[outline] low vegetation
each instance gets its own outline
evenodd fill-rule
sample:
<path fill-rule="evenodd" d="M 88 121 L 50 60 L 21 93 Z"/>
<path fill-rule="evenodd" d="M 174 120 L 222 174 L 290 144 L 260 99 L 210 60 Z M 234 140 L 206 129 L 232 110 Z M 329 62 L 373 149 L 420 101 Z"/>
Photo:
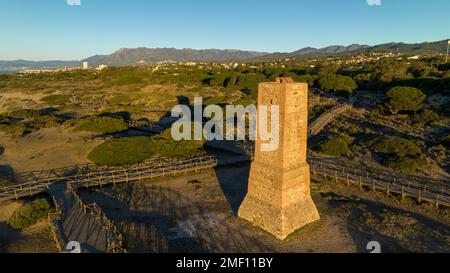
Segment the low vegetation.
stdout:
<path fill-rule="evenodd" d="M 65 105 L 69 103 L 70 103 L 70 96 L 66 95 L 48 95 L 50 96 L 43 97 L 41 100 L 41 101 L 53 106 L 58 106 Z"/>
<path fill-rule="evenodd" d="M 93 149 L 87 158 L 94 163 L 101 165 L 128 165 L 142 162 L 155 156 L 166 157 L 189 157 L 198 154 L 203 145 L 203 141 L 174 141 L 170 134 L 170 129 L 160 135 L 149 137 L 129 137 L 111 140 L 107 141 Z"/>
<path fill-rule="evenodd" d="M 104 134 L 110 134 L 124 131 L 128 129 L 128 125 L 122 118 L 114 117 L 92 117 L 79 121 L 77 127 L 76 125 L 75 131 L 80 131 L 97 133 Z"/>
<path fill-rule="evenodd" d="M 372 144 L 372 148 L 376 153 L 380 153 L 393 155 L 402 157 L 403 156 L 414 156 L 420 154 L 421 150 L 413 141 L 406 139 L 394 136 L 386 136 L 377 140 Z"/>
<path fill-rule="evenodd" d="M 60 125 L 64 122 L 63 118 L 50 114 L 45 113 L 42 111 L 26 109 L 18 110 L 11 113 L 7 116 L 0 116 L 0 132 L 1 132 L 12 137 L 20 137 L 26 134 L 45 128 L 49 128 L 56 127 Z"/>
<path fill-rule="evenodd" d="M 350 145 L 352 142 L 352 138 L 347 135 L 343 134 L 335 137 L 331 137 L 328 139 L 319 143 L 318 147 L 318 151 L 324 154 L 330 155 L 333 156 L 346 156 L 350 154 L 351 152 Z"/>
<path fill-rule="evenodd" d="M 401 171 L 407 173 L 412 173 L 416 172 L 418 168 L 426 164 L 425 160 L 421 157 L 421 151 L 420 147 L 410 140 L 392 136 L 387 136 L 379 139 L 374 142 L 371 147 L 374 152 L 378 153 L 383 154 L 385 158 L 382 163 L 387 166 L 395 170 Z"/>
<path fill-rule="evenodd" d="M 395 114 L 402 112 L 415 112 L 421 109 L 423 103 L 426 98 L 426 95 L 422 93 L 419 89 L 411 87 L 394 87 L 387 92 L 388 100 L 386 103 L 386 108 L 390 113 Z"/>
<path fill-rule="evenodd" d="M 319 87 L 323 90 L 329 92 L 327 91 L 332 91 L 336 93 L 343 93 L 347 95 L 351 95 L 353 91 L 355 91 L 358 87 L 354 80 L 350 77 L 346 76 L 331 74 L 329 74 L 319 78 L 318 83 Z"/>
<path fill-rule="evenodd" d="M 39 198 L 23 205 L 15 210 L 13 214 L 8 221 L 8 225 L 13 229 L 17 230 L 21 230 L 31 226 L 37 223 L 41 220 L 45 218 L 51 211 L 52 207 L 49 201 L 45 198 Z"/>

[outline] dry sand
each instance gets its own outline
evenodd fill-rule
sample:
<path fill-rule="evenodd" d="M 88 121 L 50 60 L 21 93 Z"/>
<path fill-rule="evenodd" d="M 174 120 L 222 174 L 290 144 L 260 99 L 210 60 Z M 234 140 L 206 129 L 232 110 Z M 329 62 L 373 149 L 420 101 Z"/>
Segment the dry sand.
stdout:
<path fill-rule="evenodd" d="M 89 163 L 86 157 L 92 149 L 104 141 L 100 139 L 93 139 L 91 134 L 83 133 L 73 133 L 60 127 L 56 128 L 52 128 L 39 130 L 21 138 L 14 138 L 0 134 L 0 144 L 4 147 L 4 152 L 0 157 L 0 166 L 9 166 L 16 173 L 47 169 L 53 169 Z"/>

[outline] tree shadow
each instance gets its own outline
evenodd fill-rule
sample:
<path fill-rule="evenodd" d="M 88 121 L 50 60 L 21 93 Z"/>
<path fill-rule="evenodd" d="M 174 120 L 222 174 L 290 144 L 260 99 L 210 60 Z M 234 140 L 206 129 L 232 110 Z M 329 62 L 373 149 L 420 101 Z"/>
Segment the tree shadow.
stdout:
<path fill-rule="evenodd" d="M 13 168 L 8 165 L 0 165 L 0 182 L 4 181 L 5 182 L 10 182 L 12 177 L 14 177 L 15 173 Z"/>

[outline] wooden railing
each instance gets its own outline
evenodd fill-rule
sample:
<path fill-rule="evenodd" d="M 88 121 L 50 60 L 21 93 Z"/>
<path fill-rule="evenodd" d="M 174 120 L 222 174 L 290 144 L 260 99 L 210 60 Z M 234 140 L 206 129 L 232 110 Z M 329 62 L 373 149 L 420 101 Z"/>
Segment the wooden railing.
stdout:
<path fill-rule="evenodd" d="M 62 239 L 60 227 L 60 222 L 63 218 L 63 211 L 62 207 L 53 196 L 53 204 L 54 202 L 55 211 L 48 214 L 48 218 L 49 224 L 51 228 L 52 235 L 56 244 L 56 246 L 59 252 L 63 252 L 63 248 L 61 245 Z"/>
<path fill-rule="evenodd" d="M 335 107 L 323 114 L 314 121 L 309 128 L 308 133 L 311 137 L 312 136 L 319 134 L 333 119 L 347 111 L 351 109 L 353 105 L 347 104 L 342 104 L 344 105 L 339 105 Z"/>
<path fill-rule="evenodd" d="M 343 182 L 347 185 L 356 185 L 361 188 L 366 187 L 373 189 L 382 191 L 388 194 L 398 194 L 404 198 L 409 197 L 416 199 L 420 204 L 424 201 L 430 202 L 436 205 L 436 207 L 450 207 L 450 194 L 448 182 L 434 179 L 433 178 L 419 175 L 408 175 L 390 170 L 383 170 L 363 167 L 341 162 L 337 163 L 330 162 L 333 159 L 321 158 L 309 154 L 308 162 L 310 165 L 312 174 L 335 179 L 335 181 Z M 223 142 L 221 146 L 211 142 L 209 146 L 219 149 L 248 156 L 248 161 L 252 161 L 254 157 L 254 142 L 250 141 L 229 141 L 227 144 L 234 147 L 226 147 Z"/>
<path fill-rule="evenodd" d="M 217 159 L 211 156 L 201 156 L 196 158 L 180 159 L 156 158 L 134 166 L 109 168 L 92 172 L 83 173 L 76 175 L 56 177 L 48 177 L 24 182 L 0 188 L 0 202 L 19 199 L 24 197 L 31 196 L 47 191 L 49 187 L 56 183 L 60 183 L 71 182 L 75 188 L 84 187 L 104 186 L 109 184 L 124 183 L 139 181 L 143 179 L 153 179 L 168 176 L 172 176 L 205 170 L 217 166 Z"/>
<path fill-rule="evenodd" d="M 417 200 L 419 203 L 426 202 L 434 204 L 437 208 L 442 207 L 450 207 L 450 197 L 446 189 L 444 188 L 437 190 L 433 187 L 427 187 L 420 184 L 409 182 L 406 185 L 404 181 L 389 180 L 391 181 L 373 177 L 368 173 L 361 173 L 356 170 L 354 171 L 350 171 L 332 164 L 327 164 L 320 162 L 311 161 L 310 164 L 312 175 L 320 175 L 326 179 L 329 178 L 333 179 L 337 183 L 339 182 L 344 183 L 348 186 L 356 186 L 361 189 L 368 188 L 374 191 L 382 191 L 389 195 L 396 194 L 402 197 L 403 200 L 406 197 L 410 197 Z"/>
<path fill-rule="evenodd" d="M 124 242 L 122 233 L 118 229 L 114 224 L 106 215 L 96 203 L 90 204 L 88 205 L 84 204 L 81 198 L 78 194 L 76 188 L 74 188 L 73 184 L 68 183 L 68 189 L 74 197 L 76 203 L 81 209 L 84 214 L 88 214 L 93 215 L 99 225 L 106 231 L 107 250 L 112 253 L 126 253 L 126 250 L 124 246 Z"/>

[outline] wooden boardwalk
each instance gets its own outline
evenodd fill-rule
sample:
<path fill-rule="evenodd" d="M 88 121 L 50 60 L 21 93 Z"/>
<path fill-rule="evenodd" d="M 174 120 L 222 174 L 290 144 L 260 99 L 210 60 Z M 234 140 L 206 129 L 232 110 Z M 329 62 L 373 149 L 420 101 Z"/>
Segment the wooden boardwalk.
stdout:
<path fill-rule="evenodd" d="M 186 159 L 178 159 L 172 160 L 164 158 L 153 159 L 137 165 L 126 168 L 121 167 L 100 169 L 86 173 L 82 172 L 80 174 L 56 177 L 54 170 L 49 171 L 47 176 L 41 174 L 45 173 L 41 171 L 39 177 L 28 175 L 19 175 L 20 178 L 27 177 L 23 181 L 12 185 L 0 188 L 0 202 L 14 200 L 48 191 L 51 186 L 55 184 L 70 182 L 74 188 L 87 187 L 104 186 L 110 184 L 125 183 L 157 178 L 168 176 L 173 176 L 195 172 L 213 168 L 217 166 L 217 159 L 211 156 L 204 156 Z"/>
<path fill-rule="evenodd" d="M 313 136 L 317 135 L 332 121 L 338 116 L 342 114 L 351 109 L 352 109 L 353 106 L 349 104 L 343 104 L 335 107 L 323 114 L 319 117 L 309 126 L 308 130 L 308 134 L 309 136 Z"/>
<path fill-rule="evenodd" d="M 369 188 L 373 190 L 382 191 L 388 194 L 398 194 L 404 198 L 409 197 L 415 199 L 420 203 L 424 202 L 428 202 L 440 207 L 450 208 L 450 193 L 448 181 L 435 180 L 429 177 L 402 174 L 398 172 L 359 167 L 347 162 L 339 162 L 339 164 L 334 163 L 332 159 L 319 157 L 309 154 L 308 159 L 311 169 L 312 175 L 319 175 L 326 178 L 331 178 L 338 182 L 343 182 L 349 186 L 356 185 L 360 188 Z M 227 152 L 240 154 L 243 160 L 252 161 L 254 156 L 254 143 L 250 141 L 229 141 L 220 143 L 214 142 L 206 143 L 210 147 L 223 150 Z"/>
<path fill-rule="evenodd" d="M 122 253 L 126 252 L 124 245 L 124 238 L 116 226 L 96 204 L 85 204 L 77 193 L 80 188 L 100 187 L 112 184 L 127 183 L 170 176 L 174 176 L 197 172 L 213 168 L 218 165 L 217 159 L 211 156 L 201 156 L 187 159 L 179 159 L 155 158 L 139 164 L 125 168 L 121 167 L 101 168 L 89 165 L 47 171 L 34 172 L 18 175 L 13 185 L 0 188 L 0 202 L 15 200 L 44 192 L 48 192 L 52 195 L 55 206 L 57 212 L 48 214 L 48 219 L 51 227 L 52 233 L 59 251 L 63 253 L 68 242 L 75 241 L 80 242 L 83 252 L 101 252 Z M 75 175 L 58 176 L 58 174 L 73 173 L 76 169 Z M 18 179 L 25 182 L 17 183 Z"/>
<path fill-rule="evenodd" d="M 416 183 L 408 182 L 401 180 L 387 180 L 380 177 L 376 178 L 365 172 L 364 173 L 339 167 L 333 164 L 327 164 L 322 162 L 311 160 L 310 165 L 312 174 L 317 176 L 319 175 L 327 179 L 332 179 L 337 183 L 344 183 L 348 186 L 358 186 L 360 189 L 367 188 L 371 190 L 384 192 L 388 195 L 395 194 L 402 197 L 402 199 L 409 197 L 415 199 L 420 203 L 425 202 L 431 203 L 438 207 L 450 207 L 450 196 L 445 188 L 438 189 L 432 186 L 427 187 Z"/>

